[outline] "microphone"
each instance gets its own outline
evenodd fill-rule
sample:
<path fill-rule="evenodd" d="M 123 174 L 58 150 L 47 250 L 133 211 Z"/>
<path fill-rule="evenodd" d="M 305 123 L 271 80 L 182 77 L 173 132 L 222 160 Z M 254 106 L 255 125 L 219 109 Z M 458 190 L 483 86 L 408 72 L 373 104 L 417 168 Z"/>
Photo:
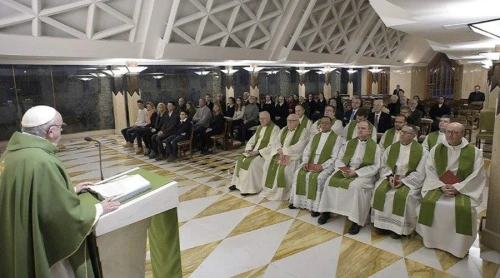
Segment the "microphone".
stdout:
<path fill-rule="evenodd" d="M 98 143 L 99 151 L 99 162 L 100 170 L 101 180 L 104 180 L 103 172 L 102 167 L 102 162 L 101 149 L 101 145 L 100 141 L 93 139 L 90 137 L 84 137 L 84 140 L 89 142 L 93 141 Z"/>

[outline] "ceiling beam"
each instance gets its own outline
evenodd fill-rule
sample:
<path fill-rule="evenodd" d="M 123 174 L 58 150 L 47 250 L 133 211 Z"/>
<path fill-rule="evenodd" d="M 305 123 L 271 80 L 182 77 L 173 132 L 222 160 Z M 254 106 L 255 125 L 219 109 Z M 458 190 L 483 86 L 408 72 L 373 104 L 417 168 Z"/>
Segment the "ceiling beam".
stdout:
<path fill-rule="evenodd" d="M 358 28 L 355 35 L 352 36 L 349 44 L 355 47 L 349 47 L 345 55 L 345 63 L 352 63 L 358 60 L 359 57 L 361 56 L 368 45 L 373 39 L 373 37 L 376 33 L 380 26 L 381 22 L 380 20 L 376 21 L 378 17 L 374 10 L 370 8 L 370 10 L 365 17 L 360 19 L 362 23 Z M 376 23 L 374 26 L 374 21 Z"/>

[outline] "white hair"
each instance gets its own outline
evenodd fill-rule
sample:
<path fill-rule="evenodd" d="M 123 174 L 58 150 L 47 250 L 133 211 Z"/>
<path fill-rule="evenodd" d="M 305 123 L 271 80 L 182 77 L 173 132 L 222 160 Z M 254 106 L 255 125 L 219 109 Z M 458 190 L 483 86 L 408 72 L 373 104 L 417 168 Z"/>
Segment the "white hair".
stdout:
<path fill-rule="evenodd" d="M 45 138 L 46 135 L 50 127 L 53 126 L 57 125 L 57 121 L 55 116 L 53 119 L 52 119 L 48 122 L 42 125 L 37 126 L 33 127 L 28 127 L 22 126 L 21 129 L 22 132 Z"/>

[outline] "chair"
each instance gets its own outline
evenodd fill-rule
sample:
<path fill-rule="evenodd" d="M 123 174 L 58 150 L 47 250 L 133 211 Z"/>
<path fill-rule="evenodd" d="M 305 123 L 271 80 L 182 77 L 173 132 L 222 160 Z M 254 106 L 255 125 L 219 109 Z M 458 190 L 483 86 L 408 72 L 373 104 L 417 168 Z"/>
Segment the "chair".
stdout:
<path fill-rule="evenodd" d="M 419 136 L 425 135 L 429 134 L 431 130 L 431 126 L 433 122 L 432 119 L 430 119 L 422 118 L 419 127 Z"/>
<path fill-rule="evenodd" d="M 227 150 L 228 148 L 229 139 L 228 136 L 230 128 L 230 123 L 229 121 L 225 121 L 223 133 L 216 135 L 209 136 L 211 137 L 209 138 L 213 140 L 213 152 L 215 155 L 216 148 L 216 144 L 218 140 L 222 140 L 222 145 L 224 150 Z"/>
<path fill-rule="evenodd" d="M 178 150 L 177 154 L 178 152 L 179 163 L 181 160 L 182 153 L 185 157 L 186 155 L 186 151 L 188 151 L 190 152 L 191 160 L 193 156 L 192 148 L 192 144 L 194 132 L 194 125 L 191 125 L 191 134 L 189 139 L 187 140 L 181 141 L 177 143 Z"/>
<path fill-rule="evenodd" d="M 491 145 L 493 138 L 495 118 L 495 110 L 491 109 L 487 109 L 489 110 L 482 110 L 480 113 L 480 118 L 478 130 L 478 134 L 476 136 L 476 145 L 479 149 L 481 145 L 481 143 L 485 144 L 483 143 L 489 142 Z"/>

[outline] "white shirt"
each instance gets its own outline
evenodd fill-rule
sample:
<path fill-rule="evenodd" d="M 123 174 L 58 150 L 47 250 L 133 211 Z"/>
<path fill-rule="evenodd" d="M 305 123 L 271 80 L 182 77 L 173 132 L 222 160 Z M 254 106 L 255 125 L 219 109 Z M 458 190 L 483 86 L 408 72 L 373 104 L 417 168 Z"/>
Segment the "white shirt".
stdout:
<path fill-rule="evenodd" d="M 136 121 L 135 126 L 146 126 L 147 113 L 147 109 L 145 108 L 143 109 L 139 109 L 138 112 L 137 119 Z"/>

